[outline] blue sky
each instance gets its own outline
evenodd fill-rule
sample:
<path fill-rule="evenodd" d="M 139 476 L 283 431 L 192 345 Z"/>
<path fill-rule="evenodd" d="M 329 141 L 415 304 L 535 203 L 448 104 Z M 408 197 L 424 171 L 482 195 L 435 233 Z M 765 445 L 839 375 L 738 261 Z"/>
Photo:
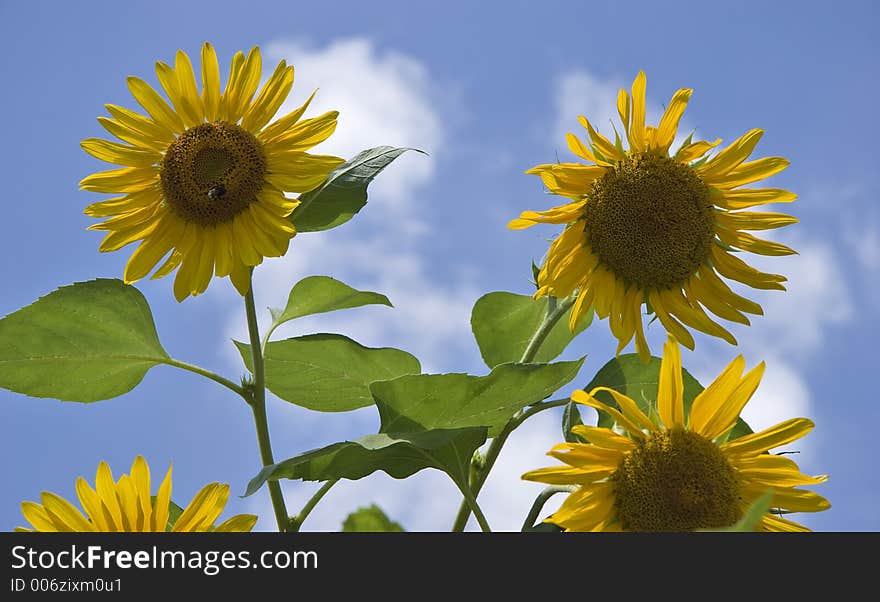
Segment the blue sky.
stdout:
<path fill-rule="evenodd" d="M 875 368 L 880 264 L 876 99 L 879 13 L 874 3 L 740 2 L 730 9 L 719 3 L 449 2 L 438 4 L 395 2 L 265 2 L 167 2 L 115 3 L 0 3 L 0 37 L 4 42 L 0 112 L 5 118 L 0 156 L 4 194 L 0 239 L 0 315 L 6 315 L 61 285 L 97 277 L 119 277 L 130 251 L 98 254 L 99 234 L 85 229 L 91 222 L 81 210 L 99 196 L 77 190 L 79 179 L 103 167 L 79 149 L 80 139 L 104 135 L 96 119 L 106 102 L 136 107 L 125 87 L 125 75 L 137 75 L 155 83 L 153 64 L 183 49 L 195 58 L 203 40 L 216 44 L 223 67 L 236 50 L 261 46 L 267 70 L 283 57 L 297 68 L 292 105 L 320 86 L 315 112 L 340 109 L 339 129 L 323 149 L 348 157 L 363 148 L 385 144 L 415 146 L 431 155 L 404 157 L 377 180 L 365 211 L 342 229 L 296 237 L 286 258 L 268 262 L 257 271 L 257 306 L 281 305 L 291 285 L 305 275 L 327 273 L 358 287 L 388 293 L 396 308 L 366 308 L 304 321 L 277 336 L 319 331 L 343 332 L 370 346 L 396 346 L 416 353 L 429 371 L 485 372 L 469 332 L 469 307 L 485 291 L 529 292 L 529 261 L 539 260 L 555 230 L 547 227 L 512 233 L 504 224 L 523 210 L 550 206 L 537 179 L 522 172 L 534 164 L 569 157 L 563 137 L 584 113 L 607 132 L 617 88 L 629 84 L 640 68 L 647 72 L 649 110 L 656 114 L 679 86 L 696 89 L 683 122 L 705 138 L 730 140 L 756 126 L 767 130 L 756 154 L 787 156 L 793 164 L 772 182 L 801 195 L 790 211 L 802 221 L 778 236 L 802 254 L 760 263 L 771 271 L 790 275 L 790 292 L 760 295 L 766 313 L 749 328 L 734 327 L 739 349 L 698 336 L 696 353 L 684 353 L 684 364 L 705 382 L 740 351 L 751 366 L 765 359 L 768 372 L 746 415 L 758 428 L 795 415 L 811 416 L 818 426 L 798 448 L 804 471 L 832 476 L 820 489 L 834 507 L 802 522 L 821 530 L 877 530 L 880 526 Z M 229 482 L 237 494 L 259 467 L 250 409 L 214 383 L 162 366 L 151 371 L 139 388 L 119 398 L 89 405 L 34 399 L 0 390 L 1 530 L 23 524 L 18 503 L 48 489 L 73 499 L 76 476 L 92 479 L 99 460 L 106 459 L 118 475 L 143 453 L 157 474 L 174 460 L 174 499 L 185 504 L 200 486 L 211 481 Z M 243 311 L 227 280 L 213 282 L 207 294 L 177 304 L 167 279 L 137 284 L 151 304 L 162 341 L 171 354 L 236 378 L 243 371 L 228 339 L 244 336 Z M 404 483 L 380 475 L 337 486 L 309 520 L 310 529 L 335 529 L 349 510 L 376 501 L 410 529 L 446 529 L 458 508 L 454 487 L 442 475 L 426 472 Z M 518 481 L 521 471 L 553 462 L 542 454 L 558 437 L 558 415 L 547 411 L 514 435 L 480 499 L 496 528 L 516 529 L 540 486 Z M 371 408 L 345 414 L 315 414 L 272 398 L 269 419 L 278 458 L 374 431 L 379 421 Z M 614 351 L 606 323 L 600 321 L 574 342 L 564 357 L 590 355 L 576 384 L 582 387 Z M 227 512 L 260 512 L 260 529 L 273 527 L 265 490 L 248 499 L 231 498 Z M 303 504 L 314 486 L 285 483 L 291 509 Z"/>

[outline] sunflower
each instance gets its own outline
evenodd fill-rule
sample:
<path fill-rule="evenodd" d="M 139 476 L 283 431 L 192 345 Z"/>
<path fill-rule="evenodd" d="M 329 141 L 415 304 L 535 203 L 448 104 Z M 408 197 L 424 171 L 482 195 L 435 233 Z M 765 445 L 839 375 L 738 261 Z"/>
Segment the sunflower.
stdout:
<path fill-rule="evenodd" d="M 105 253 L 139 241 L 124 270 L 124 281 L 130 284 L 146 276 L 166 256 L 152 278 L 163 277 L 178 268 L 173 291 L 178 301 L 205 291 L 213 275 L 229 278 L 243 296 L 250 288 L 250 269 L 267 257 L 283 256 L 296 231 L 288 217 L 299 203 L 284 193 L 303 193 L 318 187 L 343 160 L 334 156 L 308 154 L 307 150 L 329 137 L 335 129 L 338 112 L 331 111 L 310 119 L 301 119 L 315 93 L 299 108 L 268 124 L 293 88 L 294 68 L 281 61 L 258 93 L 262 64 L 259 48 L 234 54 L 225 90 L 221 90 L 218 60 L 212 45 L 205 43 L 201 51 L 201 93 L 188 55 L 178 50 L 173 67 L 158 61 L 156 73 L 170 104 L 145 81 L 133 76 L 126 79 L 130 91 L 147 116 L 113 104 L 105 105 L 111 116 L 97 119 L 119 142 L 90 138 L 80 144 L 93 157 L 124 167 L 90 175 L 79 183 L 83 190 L 120 195 L 87 206 L 85 214 L 106 220 L 90 228 L 109 232 L 98 249 Z"/>
<path fill-rule="evenodd" d="M 30 529 L 16 527 L 15 531 L 66 532 L 166 532 L 171 512 L 172 469 L 170 467 L 155 497 L 151 498 L 150 468 L 142 456 L 138 456 L 133 462 L 130 475 L 123 475 L 115 482 L 108 464 L 100 462 L 97 471 L 94 490 L 81 476 L 76 480 L 76 491 L 86 516 L 65 499 L 51 492 L 42 492 L 41 504 L 26 501 L 21 504 L 23 515 L 34 528 Z M 229 494 L 228 484 L 210 483 L 201 489 L 177 518 L 170 530 L 174 532 L 249 532 L 257 521 L 257 516 L 244 514 L 234 516 L 215 527 L 214 523 L 224 508 Z"/>
<path fill-rule="evenodd" d="M 589 443 L 562 443 L 547 453 L 568 466 L 543 468 L 523 475 L 524 479 L 552 484 L 577 486 L 554 515 L 547 520 L 569 531 L 687 531 L 731 526 L 739 520 L 747 508 L 767 491 L 772 491 L 772 510 L 763 516 L 758 528 L 765 531 L 808 531 L 805 527 L 780 515 L 789 512 L 818 512 L 831 507 L 827 500 L 814 492 L 796 488 L 801 485 L 814 485 L 826 481 L 828 477 L 803 475 L 795 462 L 783 456 L 766 453 L 771 449 L 791 442 L 807 434 L 815 425 L 806 418 L 793 418 L 760 432 L 726 440 L 740 413 L 755 391 L 765 370 L 763 362 L 743 376 L 745 362 L 741 355 L 732 361 L 711 385 L 695 398 L 687 415 L 684 410 L 680 350 L 672 336 L 664 347 L 659 383 L 656 414 L 646 415 L 631 398 L 603 386 L 589 392 L 576 391 L 571 399 L 607 413 L 622 431 L 583 425 L 575 426 L 571 431 Z M 602 390 L 610 394 L 616 403 L 616 408 L 601 402 L 594 397 Z"/>
<path fill-rule="evenodd" d="M 567 224 L 552 244 L 538 278 L 537 296 L 567 297 L 577 289 L 580 293 L 570 317 L 571 331 L 592 305 L 600 318 L 610 317 L 610 329 L 619 342 L 618 353 L 635 337 L 637 351 L 645 363 L 651 355 L 644 334 L 641 308 L 643 303 L 680 342 L 692 350 L 695 344 L 687 326 L 736 344 L 735 338 L 702 308 L 728 321 L 749 324 L 746 313 L 762 315 L 761 306 L 733 292 L 720 276 L 757 288 L 784 290 L 785 277 L 758 271 L 734 255 L 738 250 L 767 255 L 788 255 L 796 252 L 782 244 L 758 238 L 747 231 L 775 229 L 798 221 L 783 213 L 742 210 L 771 203 L 790 203 L 797 195 L 778 188 L 739 188 L 781 172 L 789 164 L 785 158 L 771 157 L 746 161 L 764 132 L 755 128 L 712 157 L 706 154 L 722 142 L 693 141 L 690 135 L 676 152 L 669 152 L 692 89 L 680 89 L 674 94 L 657 127 L 645 125 L 645 74 L 640 71 L 632 86 L 632 97 L 621 88 L 617 104 L 628 142 L 626 151 L 618 135 L 614 143 L 599 133 L 584 116 L 578 118 L 589 134 L 589 146 L 569 132 L 567 140 L 571 152 L 590 163 L 539 164 L 525 173 L 539 175 L 550 192 L 570 199 L 569 203 L 542 212 L 526 211 L 508 227 L 521 230 L 538 223 Z"/>

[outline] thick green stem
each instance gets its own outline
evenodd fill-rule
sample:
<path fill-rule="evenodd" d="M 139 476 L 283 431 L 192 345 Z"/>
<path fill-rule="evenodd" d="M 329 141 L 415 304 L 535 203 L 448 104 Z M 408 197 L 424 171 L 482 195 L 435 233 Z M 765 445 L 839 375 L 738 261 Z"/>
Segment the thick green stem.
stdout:
<path fill-rule="evenodd" d="M 314 508 L 329 491 L 339 480 L 335 479 L 325 482 L 320 488 L 308 501 L 299 513 L 295 516 L 290 518 L 290 531 L 299 531 L 303 523 Z"/>
<path fill-rule="evenodd" d="M 533 527 L 542 509 L 550 497 L 558 493 L 567 492 L 571 492 L 572 488 L 568 486 L 551 486 L 544 489 L 537 497 L 534 502 L 532 507 L 523 524 L 521 531 L 524 532 Z"/>
<path fill-rule="evenodd" d="M 480 527 L 483 532 L 491 532 L 491 529 L 485 516 L 477 502 L 474 494 L 466 484 L 461 484 L 459 487 L 464 498 L 464 502 L 473 513 Z"/>
<path fill-rule="evenodd" d="M 538 411 L 554 406 L 543 406 L 536 410 L 537 405 L 517 413 L 504 427 L 499 435 L 494 438 L 487 451 L 484 467 L 478 474 L 470 489 L 474 497 L 478 496 L 500 452 L 509 436 L 524 420 Z M 548 300 L 548 310 L 543 321 L 538 327 L 527 345 L 519 363 L 528 363 L 534 359 L 541 346 L 558 321 L 574 304 L 576 297 L 571 296 L 558 303 L 556 299 L 551 296 Z M 464 499 L 461 504 L 452 529 L 454 531 L 463 531 L 471 512 L 470 505 Z M 557 405 L 563 405 L 566 401 Z"/>
<path fill-rule="evenodd" d="M 246 310 L 252 357 L 254 381 L 250 402 L 253 412 L 262 463 L 264 467 L 275 463 L 272 452 L 266 412 L 265 370 L 253 295 L 253 288 L 252 283 L 245 297 Z M 268 487 L 279 531 L 286 531 L 289 527 L 289 520 L 280 484 L 276 481 L 268 481 Z"/>
<path fill-rule="evenodd" d="M 246 391 L 240 386 L 225 378 L 210 371 L 191 364 L 170 358 L 163 361 L 164 364 L 188 371 L 205 377 L 218 383 L 230 389 L 249 401 Z"/>

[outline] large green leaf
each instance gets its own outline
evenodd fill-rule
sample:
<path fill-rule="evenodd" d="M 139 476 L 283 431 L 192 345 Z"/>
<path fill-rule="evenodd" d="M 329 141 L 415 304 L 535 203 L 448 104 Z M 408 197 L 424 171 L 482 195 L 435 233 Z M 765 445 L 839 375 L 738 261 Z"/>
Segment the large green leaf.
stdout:
<path fill-rule="evenodd" d="M 363 151 L 331 173 L 323 184 L 316 189 L 300 196 L 301 203 L 293 212 L 290 218 L 296 228 L 300 232 L 322 231 L 336 227 L 348 221 L 364 207 L 367 202 L 367 186 L 380 172 L 405 151 L 418 149 L 397 148 L 388 146 L 380 146 Z"/>
<path fill-rule="evenodd" d="M 344 532 L 404 532 L 405 530 L 400 524 L 392 520 L 376 505 L 372 504 L 371 506 L 359 508 L 345 519 L 342 530 Z"/>
<path fill-rule="evenodd" d="M 471 321 L 472 329 L 485 363 L 491 368 L 497 365 L 520 360 L 531 338 L 546 316 L 549 301 L 546 297 L 536 300 L 529 296 L 506 292 L 491 292 L 479 298 L 473 307 Z M 593 314 L 592 309 L 580 320 L 574 333 L 569 330 L 568 322 L 570 309 L 558 321 L 542 344 L 533 361 L 538 362 L 548 362 L 559 356 L 574 337 L 588 327 L 592 320 Z"/>
<path fill-rule="evenodd" d="M 323 481 L 342 478 L 354 480 L 362 478 L 376 471 L 383 471 L 397 479 L 405 478 L 423 469 L 432 468 L 444 471 L 459 485 L 467 482 L 470 460 L 474 452 L 487 439 L 487 430 L 484 426 L 456 429 L 441 429 L 410 433 L 381 433 L 326 446 L 265 467 L 250 481 L 245 496 L 250 495 L 257 491 L 266 481 L 284 478 Z"/>
<path fill-rule="evenodd" d="M 336 279 L 326 276 L 310 276 L 299 281 L 292 289 L 289 295 L 286 307 L 282 310 L 269 308 L 274 321 L 272 329 L 286 322 L 300 317 L 367 305 L 372 304 L 378 304 L 391 307 L 392 305 L 386 296 L 378 293 L 357 290 Z"/>
<path fill-rule="evenodd" d="M 116 279 L 100 279 L 62 287 L 0 320 L 0 386 L 32 397 L 49 397 L 66 401 L 91 402 L 116 397 L 131 390 L 139 383 L 150 368 L 169 359 L 159 341 L 148 303 L 137 289 Z"/>
<path fill-rule="evenodd" d="M 370 383 L 419 373 L 421 369 L 419 361 L 409 353 L 394 348 L 368 348 L 342 335 L 334 334 L 312 334 L 267 344 L 265 354 L 266 387 L 280 398 L 300 406 L 315 410 L 332 412 L 353 410 L 373 403 L 369 388 Z M 235 341 L 249 370 L 253 370 L 250 345 Z"/>
<path fill-rule="evenodd" d="M 539 402 L 575 378 L 583 363 L 583 359 L 576 361 L 547 364 L 503 364 L 494 368 L 489 375 L 481 377 L 464 374 L 415 375 L 373 383 L 370 387 L 381 417 L 383 432 L 428 429 L 489 426 L 489 436 L 494 436 L 520 408 Z"/>
<path fill-rule="evenodd" d="M 604 386 L 620 392 L 633 399 L 647 416 L 657 416 L 656 402 L 659 384 L 659 376 L 662 359 L 652 356 L 647 364 L 642 363 L 637 354 L 625 354 L 611 360 L 602 367 L 585 389 L 589 391 L 595 387 Z M 684 405 L 686 414 L 690 411 L 690 406 L 697 395 L 702 392 L 703 386 L 684 368 L 682 374 L 684 389 Z M 748 433 L 753 432 L 743 420 L 739 419 L 729 436 L 731 440 Z M 598 426 L 609 427 L 613 424 L 612 419 L 603 412 L 599 412 Z M 606 392 L 600 392 L 596 397 L 604 403 L 616 407 L 612 397 Z"/>

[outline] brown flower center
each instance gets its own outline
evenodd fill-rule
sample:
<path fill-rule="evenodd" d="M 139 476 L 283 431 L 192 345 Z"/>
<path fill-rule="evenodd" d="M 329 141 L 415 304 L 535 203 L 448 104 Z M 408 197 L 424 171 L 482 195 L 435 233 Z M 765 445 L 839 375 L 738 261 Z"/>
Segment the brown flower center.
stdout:
<path fill-rule="evenodd" d="M 623 529 L 629 531 L 689 531 L 705 528 L 718 528 L 733 525 L 741 516 L 739 485 L 733 468 L 717 446 L 703 436 L 678 427 L 671 430 L 652 433 L 632 451 L 627 453 L 611 479 L 615 484 L 615 504 Z"/>
<path fill-rule="evenodd" d="M 678 286 L 692 276 L 709 255 L 714 234 L 714 208 L 709 195 L 709 189 L 692 168 L 665 156 L 631 155 L 606 172 L 604 176 L 596 180 L 587 195 L 589 200 L 584 213 L 585 228 L 591 247 L 605 266 L 628 284 L 634 284 L 643 289 L 662 289 Z"/>
<path fill-rule="evenodd" d="M 225 122 L 199 124 L 185 131 L 168 147 L 160 169 L 160 180 L 165 199 L 173 211 L 181 218 L 203 226 L 214 225 L 231 220 L 251 203 L 265 184 L 266 158 L 261 144 L 251 133 L 236 125 Z"/>

